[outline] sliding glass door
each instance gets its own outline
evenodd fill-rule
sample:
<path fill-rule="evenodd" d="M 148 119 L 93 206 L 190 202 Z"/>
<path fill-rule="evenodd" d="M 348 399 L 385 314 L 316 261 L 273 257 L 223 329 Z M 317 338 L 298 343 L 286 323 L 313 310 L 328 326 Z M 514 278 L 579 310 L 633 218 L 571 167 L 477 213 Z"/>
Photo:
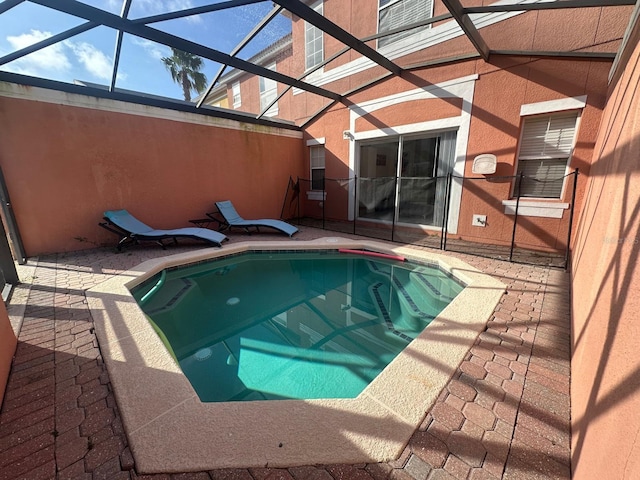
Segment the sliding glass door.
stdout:
<path fill-rule="evenodd" d="M 446 188 L 446 175 L 452 172 L 455 155 L 456 131 L 433 134 L 424 134 L 396 137 L 377 142 L 360 143 L 360 158 L 358 170 L 358 218 L 432 226 L 442 226 L 442 214 Z"/>

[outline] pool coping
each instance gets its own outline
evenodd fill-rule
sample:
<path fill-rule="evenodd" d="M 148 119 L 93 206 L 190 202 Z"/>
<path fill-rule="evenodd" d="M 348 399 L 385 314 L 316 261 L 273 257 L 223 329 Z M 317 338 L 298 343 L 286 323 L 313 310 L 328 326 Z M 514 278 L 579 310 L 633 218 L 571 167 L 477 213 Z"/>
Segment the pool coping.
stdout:
<path fill-rule="evenodd" d="M 86 294 L 104 361 L 108 370 L 127 436 L 139 473 L 203 471 L 220 468 L 275 467 L 331 463 L 383 462 L 396 459 L 481 332 L 505 290 L 505 285 L 456 258 L 421 250 L 378 242 L 329 237 L 308 241 L 249 241 L 149 260 L 88 290 Z M 289 400 L 218 403 L 202 403 L 129 292 L 129 288 L 142 282 L 165 268 L 257 249 L 282 250 L 306 250 L 313 249 L 368 249 L 437 264 L 463 281 L 467 286 L 416 339 L 409 344 L 356 399 Z"/>

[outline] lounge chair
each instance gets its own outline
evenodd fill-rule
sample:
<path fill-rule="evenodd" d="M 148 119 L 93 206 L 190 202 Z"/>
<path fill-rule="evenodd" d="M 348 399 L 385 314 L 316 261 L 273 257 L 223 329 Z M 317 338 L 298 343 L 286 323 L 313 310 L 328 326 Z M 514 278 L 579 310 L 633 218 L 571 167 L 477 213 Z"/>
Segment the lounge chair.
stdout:
<path fill-rule="evenodd" d="M 201 240 L 215 245 L 221 248 L 223 241 L 228 240 L 226 236 L 216 231 L 203 228 L 190 227 L 167 230 L 157 230 L 150 227 L 137 219 L 126 210 L 104 211 L 104 218 L 105 222 L 100 222 L 99 225 L 107 230 L 120 236 L 121 238 L 116 248 L 120 251 L 125 244 L 137 244 L 141 241 L 152 241 L 158 244 L 164 248 L 166 247 L 162 240 L 167 239 L 172 239 L 177 244 L 177 237 L 187 237 Z"/>
<path fill-rule="evenodd" d="M 222 201 L 220 202 L 215 202 L 218 212 L 212 213 L 207 213 L 208 217 L 217 221 L 221 224 L 220 230 L 235 228 L 243 228 L 247 233 L 251 233 L 251 228 L 255 228 L 259 232 L 260 227 L 269 227 L 280 231 L 286 234 L 290 237 L 294 235 L 298 230 L 298 228 L 284 221 L 272 219 L 268 219 L 246 220 L 239 215 L 235 209 L 231 201 Z"/>

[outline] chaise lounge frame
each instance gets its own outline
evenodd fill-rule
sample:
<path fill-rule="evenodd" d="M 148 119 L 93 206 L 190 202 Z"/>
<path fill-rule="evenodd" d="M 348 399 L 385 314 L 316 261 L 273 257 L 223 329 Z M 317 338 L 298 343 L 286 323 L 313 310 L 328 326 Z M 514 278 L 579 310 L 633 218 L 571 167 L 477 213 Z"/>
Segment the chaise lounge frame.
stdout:
<path fill-rule="evenodd" d="M 201 240 L 218 247 L 222 247 L 222 242 L 229 240 L 226 236 L 216 231 L 204 228 L 188 227 L 169 230 L 159 230 L 151 228 L 123 209 L 119 210 L 105 211 L 103 217 L 104 221 L 98 223 L 99 226 L 121 237 L 116 247 L 119 252 L 124 246 L 138 244 L 142 241 L 149 241 L 157 244 L 166 250 L 166 245 L 163 241 L 169 239 L 173 240 L 173 244 L 177 244 L 179 237 Z"/>

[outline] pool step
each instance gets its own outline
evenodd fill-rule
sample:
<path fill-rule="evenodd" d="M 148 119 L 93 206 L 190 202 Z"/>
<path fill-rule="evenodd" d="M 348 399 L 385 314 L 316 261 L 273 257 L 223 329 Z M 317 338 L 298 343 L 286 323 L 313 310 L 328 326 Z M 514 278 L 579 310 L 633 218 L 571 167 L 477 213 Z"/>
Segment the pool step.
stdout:
<path fill-rule="evenodd" d="M 189 294 L 199 289 L 196 283 L 187 278 L 183 278 L 178 282 L 173 282 L 165 283 L 163 290 L 150 299 L 144 309 L 148 315 L 163 313 L 171 310 L 190 296 Z"/>
<path fill-rule="evenodd" d="M 419 268 L 408 273 L 404 279 L 394 273 L 391 265 L 368 261 L 367 265 L 372 272 L 391 280 L 403 313 L 412 318 L 411 328 L 423 328 L 452 300 L 442 293 L 440 282 L 433 278 L 432 271 L 427 268 Z"/>

